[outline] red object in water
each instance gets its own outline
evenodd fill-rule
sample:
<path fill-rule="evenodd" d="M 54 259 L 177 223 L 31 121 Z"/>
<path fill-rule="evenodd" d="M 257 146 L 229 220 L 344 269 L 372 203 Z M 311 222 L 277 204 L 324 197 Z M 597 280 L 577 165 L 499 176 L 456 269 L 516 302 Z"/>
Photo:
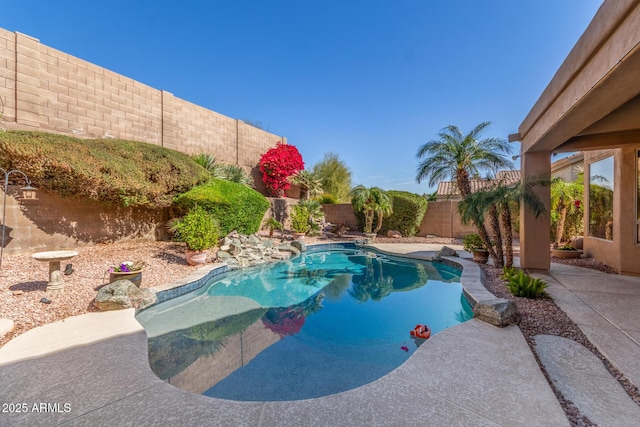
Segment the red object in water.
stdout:
<path fill-rule="evenodd" d="M 401 346 L 401 349 L 406 352 L 410 351 L 408 350 L 410 349 L 406 346 Z"/>
<path fill-rule="evenodd" d="M 423 339 L 427 339 L 430 337 L 431 333 L 431 329 L 426 325 L 422 324 L 418 324 L 411 332 L 410 330 L 410 335 L 414 337 Z"/>

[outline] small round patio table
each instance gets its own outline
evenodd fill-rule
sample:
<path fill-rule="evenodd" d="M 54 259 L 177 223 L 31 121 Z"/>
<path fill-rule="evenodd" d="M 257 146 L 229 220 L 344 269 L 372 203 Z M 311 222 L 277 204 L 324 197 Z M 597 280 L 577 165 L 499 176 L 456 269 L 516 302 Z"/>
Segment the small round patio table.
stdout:
<path fill-rule="evenodd" d="M 64 286 L 60 264 L 61 261 L 68 260 L 78 255 L 77 252 L 69 250 L 64 250 L 60 251 L 49 251 L 36 253 L 31 256 L 38 261 L 49 262 L 49 281 L 47 285 L 47 291 L 54 291 L 61 290 Z"/>

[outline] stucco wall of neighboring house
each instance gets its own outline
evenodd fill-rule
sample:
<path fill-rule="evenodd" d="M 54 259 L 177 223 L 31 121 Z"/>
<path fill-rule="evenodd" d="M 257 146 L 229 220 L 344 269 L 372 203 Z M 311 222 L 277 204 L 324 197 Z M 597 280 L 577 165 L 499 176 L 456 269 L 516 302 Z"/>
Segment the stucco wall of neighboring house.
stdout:
<path fill-rule="evenodd" d="M 567 182 L 572 182 L 578 179 L 583 170 L 584 156 L 584 152 L 579 152 L 551 163 L 551 177 L 554 178 L 558 177 Z"/>

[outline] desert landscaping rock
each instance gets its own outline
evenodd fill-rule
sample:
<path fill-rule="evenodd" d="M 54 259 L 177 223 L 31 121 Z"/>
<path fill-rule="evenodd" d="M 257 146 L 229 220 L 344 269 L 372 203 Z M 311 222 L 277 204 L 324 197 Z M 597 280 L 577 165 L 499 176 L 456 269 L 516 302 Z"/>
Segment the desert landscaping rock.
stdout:
<path fill-rule="evenodd" d="M 439 262 L 443 260 L 443 257 L 449 256 L 450 257 L 457 257 L 459 256 L 456 250 L 453 249 L 447 246 L 443 246 L 442 249 L 435 254 L 432 259 L 434 261 Z"/>
<path fill-rule="evenodd" d="M 518 324 L 520 320 L 520 316 L 516 304 L 512 301 L 501 298 L 490 301 L 486 301 L 476 304 L 474 308 L 475 317 L 493 325 L 503 327 L 514 324 Z"/>
<path fill-rule="evenodd" d="M 102 311 L 132 308 L 141 309 L 154 304 L 157 300 L 155 293 L 148 289 L 141 289 L 128 280 L 118 280 L 103 287 L 99 290 L 94 302 L 95 306 Z"/>
<path fill-rule="evenodd" d="M 307 251 L 307 247 L 305 243 L 301 241 L 297 240 L 295 240 L 291 242 L 291 246 L 295 247 L 297 249 L 301 252 L 303 252 Z"/>
<path fill-rule="evenodd" d="M 282 243 L 276 246 L 272 240 L 255 235 L 245 236 L 234 231 L 225 237 L 222 241 L 220 248 L 216 253 L 217 261 L 226 262 L 230 270 L 241 268 L 260 265 L 283 260 L 300 253 L 300 248 L 292 246 L 297 242 L 286 243 Z"/>

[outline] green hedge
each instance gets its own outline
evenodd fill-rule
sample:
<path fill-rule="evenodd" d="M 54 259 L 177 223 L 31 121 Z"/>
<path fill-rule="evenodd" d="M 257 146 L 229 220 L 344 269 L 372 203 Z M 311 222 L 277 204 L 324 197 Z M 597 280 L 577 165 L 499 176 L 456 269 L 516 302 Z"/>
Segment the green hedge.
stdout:
<path fill-rule="evenodd" d="M 153 208 L 167 207 L 171 205 L 173 197 L 209 179 L 207 171 L 195 162 L 186 154 L 148 143 L 111 139 L 80 139 L 67 136 L 37 132 L 17 131 L 0 132 L 0 166 L 8 170 L 19 169 L 27 175 L 36 188 L 50 191 L 63 196 L 79 196 L 111 204 L 126 206 L 145 206 Z"/>
<path fill-rule="evenodd" d="M 405 237 L 415 236 L 419 230 L 420 225 L 426 212 L 428 203 L 425 197 L 419 195 L 414 193 L 403 191 L 390 190 L 386 193 L 391 197 L 392 201 L 393 212 L 390 216 L 383 219 L 382 227 L 379 233 L 381 235 L 386 235 L 387 231 L 392 230 L 399 231 Z M 364 230 L 364 215 L 360 212 L 354 211 L 358 224 L 359 230 Z M 377 228 L 377 214 L 373 222 L 373 229 Z"/>
<path fill-rule="evenodd" d="M 395 230 L 400 232 L 405 237 L 415 236 L 419 230 L 422 221 L 426 212 L 428 203 L 425 197 L 410 192 L 391 190 L 386 193 L 392 198 L 393 206 L 393 212 L 391 216 L 384 219 L 380 233 L 384 236 L 388 230 Z"/>
<path fill-rule="evenodd" d="M 222 235 L 226 235 L 234 230 L 244 234 L 252 234 L 258 231 L 265 213 L 270 205 L 268 200 L 262 195 L 256 191 L 243 185 L 220 179 L 216 179 L 205 184 L 193 188 L 189 191 L 178 196 L 174 200 L 175 205 L 186 211 L 196 205 L 201 206 L 213 214 L 219 223 Z"/>

